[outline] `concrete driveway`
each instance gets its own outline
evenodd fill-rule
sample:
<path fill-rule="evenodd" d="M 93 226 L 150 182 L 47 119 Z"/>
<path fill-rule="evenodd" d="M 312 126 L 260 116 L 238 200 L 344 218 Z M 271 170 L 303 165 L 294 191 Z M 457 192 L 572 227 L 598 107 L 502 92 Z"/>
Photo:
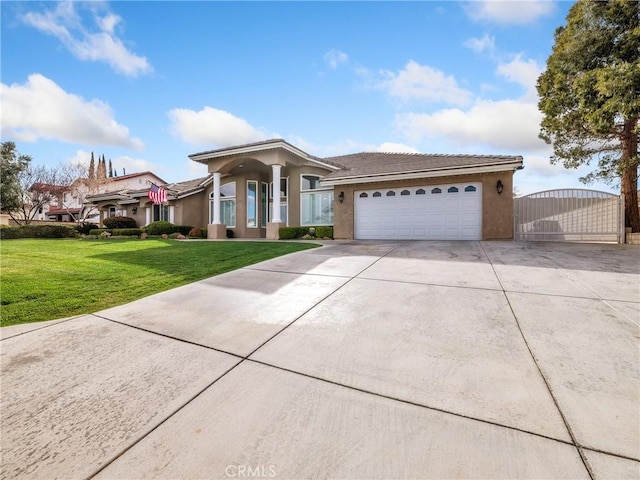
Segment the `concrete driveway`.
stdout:
<path fill-rule="evenodd" d="M 2 478 L 383 478 L 640 478 L 640 249 L 632 246 L 497 242 L 332 242 L 319 249 L 292 254 L 97 313 L 68 320 L 2 328 L 1 438 Z"/>

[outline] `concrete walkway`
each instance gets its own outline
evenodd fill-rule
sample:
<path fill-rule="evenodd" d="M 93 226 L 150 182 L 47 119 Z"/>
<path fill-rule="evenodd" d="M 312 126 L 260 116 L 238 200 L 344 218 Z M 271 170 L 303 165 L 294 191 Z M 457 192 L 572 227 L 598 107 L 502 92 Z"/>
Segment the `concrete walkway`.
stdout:
<path fill-rule="evenodd" d="M 632 246 L 495 242 L 332 242 L 321 248 L 282 257 L 90 315 L 64 320 L 1 329 L 1 478 L 283 478 L 640 478 L 640 249 Z"/>

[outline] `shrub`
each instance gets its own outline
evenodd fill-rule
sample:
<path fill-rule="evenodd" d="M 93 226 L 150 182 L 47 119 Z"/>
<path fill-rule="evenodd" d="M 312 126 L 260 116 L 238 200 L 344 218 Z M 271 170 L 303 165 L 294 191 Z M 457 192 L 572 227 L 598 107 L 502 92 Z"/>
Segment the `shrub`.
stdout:
<path fill-rule="evenodd" d="M 226 237 L 229 238 L 234 238 L 234 231 L 230 229 L 227 229 L 226 232 Z"/>
<path fill-rule="evenodd" d="M 193 238 L 201 238 L 201 229 L 195 228 L 194 226 L 188 233 L 188 237 Z"/>
<path fill-rule="evenodd" d="M 117 236 L 139 236 L 142 234 L 142 230 L 138 228 L 121 228 L 119 229 L 112 229 L 111 231 L 112 235 Z"/>
<path fill-rule="evenodd" d="M 98 236 L 102 233 L 108 230 L 105 228 L 95 228 L 97 229 L 92 229 L 89 231 L 89 235 Z"/>
<path fill-rule="evenodd" d="M 201 228 L 200 231 L 202 238 L 205 238 L 205 240 L 208 236 L 208 229 L 206 228 Z"/>
<path fill-rule="evenodd" d="M 149 235 L 157 235 L 170 234 L 176 231 L 176 226 L 168 221 L 159 221 L 148 224 L 143 230 Z"/>
<path fill-rule="evenodd" d="M 176 225 L 175 228 L 176 228 L 175 232 L 177 232 L 185 236 L 189 234 L 189 233 L 193 228 L 192 226 L 184 225 Z"/>
<path fill-rule="evenodd" d="M 279 230 L 279 237 L 281 240 L 305 238 L 305 239 L 318 238 L 333 238 L 333 227 L 329 226 L 320 226 L 318 227 L 281 227 Z M 315 236 L 310 235 L 310 231 L 314 231 L 311 229 L 315 229 Z"/>
<path fill-rule="evenodd" d="M 279 230 L 279 237 L 281 240 L 294 239 L 299 238 L 308 233 L 308 227 L 281 227 Z"/>
<path fill-rule="evenodd" d="M 78 235 L 73 227 L 62 225 L 22 225 L 24 226 L 3 228 L 0 231 L 0 238 L 5 239 L 30 238 L 73 238 Z"/>
<path fill-rule="evenodd" d="M 135 228 L 137 225 L 135 219 L 130 217 L 118 216 L 109 217 L 104 220 L 103 223 L 105 227 L 110 229 L 123 228 Z"/>
<path fill-rule="evenodd" d="M 316 227 L 316 232 L 315 234 L 316 238 L 333 238 L 333 227 L 331 226 L 318 226 L 320 227 Z"/>
<path fill-rule="evenodd" d="M 2 226 L 4 227 L 0 230 L 0 238 L 5 239 L 12 239 L 21 238 L 19 235 L 19 227 L 6 227 Z"/>
<path fill-rule="evenodd" d="M 96 225 L 91 223 L 81 223 L 79 224 L 78 224 L 74 227 L 77 232 L 82 235 L 89 235 L 91 230 L 96 228 Z"/>
<path fill-rule="evenodd" d="M 181 234 L 178 232 L 174 232 L 168 235 L 169 240 L 170 239 L 177 239 Z M 164 239 L 164 236 L 163 237 Z"/>

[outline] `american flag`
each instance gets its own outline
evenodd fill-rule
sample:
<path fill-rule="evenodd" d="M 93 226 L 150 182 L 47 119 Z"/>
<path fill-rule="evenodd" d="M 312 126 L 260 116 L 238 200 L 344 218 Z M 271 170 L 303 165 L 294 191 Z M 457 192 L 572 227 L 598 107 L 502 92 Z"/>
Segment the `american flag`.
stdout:
<path fill-rule="evenodd" d="M 152 182 L 149 191 L 148 196 L 154 204 L 161 204 L 167 200 L 167 196 L 166 191 L 162 188 L 153 183 Z"/>

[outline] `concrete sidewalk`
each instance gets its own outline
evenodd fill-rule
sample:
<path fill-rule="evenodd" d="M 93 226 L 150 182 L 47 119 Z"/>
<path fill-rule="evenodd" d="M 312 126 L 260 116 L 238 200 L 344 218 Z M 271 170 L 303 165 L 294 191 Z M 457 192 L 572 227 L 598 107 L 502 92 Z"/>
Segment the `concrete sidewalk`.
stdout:
<path fill-rule="evenodd" d="M 640 249 L 633 246 L 497 242 L 330 242 L 324 247 L 285 256 L 90 315 L 65 320 L 2 328 L 1 443 L 2 478 L 481 478 L 640 478 Z"/>

